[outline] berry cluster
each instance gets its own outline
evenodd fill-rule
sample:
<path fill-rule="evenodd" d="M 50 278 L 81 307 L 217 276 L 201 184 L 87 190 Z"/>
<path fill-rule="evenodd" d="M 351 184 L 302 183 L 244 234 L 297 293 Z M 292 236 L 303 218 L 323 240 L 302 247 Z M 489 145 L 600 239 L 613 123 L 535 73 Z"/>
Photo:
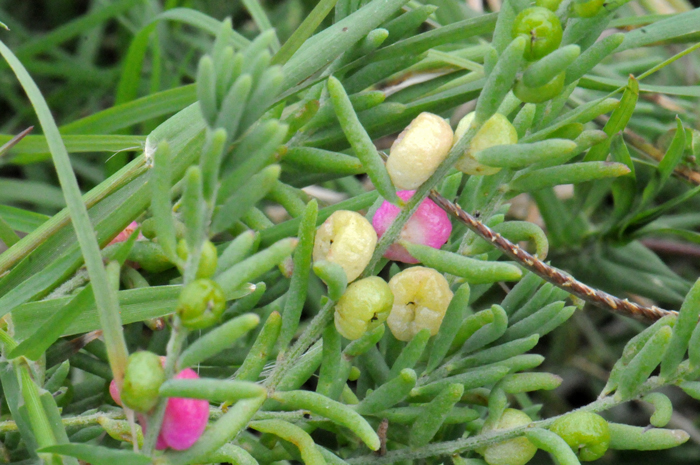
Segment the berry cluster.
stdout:
<path fill-rule="evenodd" d="M 163 367 L 165 358 L 148 351 L 140 351 L 132 354 L 129 358 L 121 390 L 120 391 L 115 380 L 111 382 L 109 390 L 113 399 L 118 405 L 127 407 L 137 412 L 144 431 L 147 426 L 143 414 L 152 411 L 159 399 L 159 388 L 165 380 L 165 373 Z M 192 446 L 199 438 L 205 430 L 209 416 L 209 403 L 205 400 L 182 398 L 168 398 L 165 413 L 156 445 L 156 449 L 163 450 L 169 448 L 177 450 L 185 450 Z M 196 372 L 188 368 L 176 374 L 173 379 L 195 379 L 199 378 Z"/>

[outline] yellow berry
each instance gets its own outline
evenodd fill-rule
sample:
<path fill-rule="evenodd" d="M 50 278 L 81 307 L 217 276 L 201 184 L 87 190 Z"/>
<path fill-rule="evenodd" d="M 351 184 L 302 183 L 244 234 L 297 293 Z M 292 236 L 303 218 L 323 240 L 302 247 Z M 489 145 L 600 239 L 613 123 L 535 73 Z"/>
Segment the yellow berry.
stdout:
<path fill-rule="evenodd" d="M 473 138 L 467 150 L 454 167 L 467 174 L 472 175 L 491 175 L 496 173 L 502 169 L 487 166 L 480 163 L 474 158 L 473 154 L 485 149 L 493 146 L 515 144 L 518 140 L 517 131 L 507 118 L 501 114 L 497 113 L 487 120 Z M 460 121 L 454 135 L 454 144 L 467 132 L 474 118 L 475 113 L 473 112 L 468 114 Z"/>
<path fill-rule="evenodd" d="M 447 156 L 452 145 L 453 131 L 449 124 L 441 117 L 431 113 L 423 112 L 416 117 L 398 137 L 391 147 L 390 155 L 386 164 L 386 168 L 393 183 L 397 188 L 404 190 L 412 190 L 417 188 L 428 179 Z"/>
<path fill-rule="evenodd" d="M 340 210 L 335 212 L 321 225 L 317 231 L 314 244 L 313 257 L 314 261 L 326 260 L 340 265 L 346 273 L 348 282 L 354 281 L 362 272 L 369 262 L 376 246 L 377 234 L 368 220 L 358 213 L 351 211 Z"/>
<path fill-rule="evenodd" d="M 391 310 L 394 298 L 386 282 L 378 277 L 370 277 L 352 283 L 339 300 L 335 308 L 335 326 L 339 333 L 346 338 L 352 340 L 358 339 L 367 331 L 372 330 L 385 322 Z"/>
<path fill-rule="evenodd" d="M 395 275 L 389 282 L 389 287 L 394 296 L 394 302 L 387 323 L 392 333 L 398 340 L 409 341 L 422 329 L 429 329 L 431 335 L 436 335 L 439 329 L 453 294 L 447 281 L 442 274 L 430 268 L 420 267 L 411 267 Z"/>

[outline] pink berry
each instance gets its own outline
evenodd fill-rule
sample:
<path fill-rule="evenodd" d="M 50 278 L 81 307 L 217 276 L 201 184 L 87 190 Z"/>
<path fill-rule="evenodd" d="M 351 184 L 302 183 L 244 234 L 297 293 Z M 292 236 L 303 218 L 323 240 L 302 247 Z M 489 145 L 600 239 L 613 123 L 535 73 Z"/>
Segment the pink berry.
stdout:
<path fill-rule="evenodd" d="M 110 394 L 112 398 L 117 405 L 122 406 L 121 398 L 120 393 L 115 380 L 113 379 L 110 384 L 109 389 Z"/>
<path fill-rule="evenodd" d="M 452 226 L 448 215 L 430 199 L 424 199 L 417 210 L 402 229 L 399 239 L 416 244 L 429 246 L 438 249 L 447 242 L 452 230 Z M 375 213 L 372 223 L 379 237 L 383 235 L 400 212 L 400 208 L 385 201 Z M 399 244 L 392 244 L 384 255 L 387 259 L 414 264 L 419 262 L 411 256 L 405 248 Z M 398 191 L 398 196 L 405 201 L 409 200 L 416 191 Z"/>
<path fill-rule="evenodd" d="M 136 221 L 132 221 L 125 229 L 118 234 L 115 238 L 110 241 L 108 245 L 112 245 L 118 243 L 126 241 L 131 235 L 139 226 L 139 225 Z M 141 240 L 145 238 L 140 232 L 137 240 Z"/>
<path fill-rule="evenodd" d="M 206 427 L 209 415 L 209 403 L 205 400 L 182 398 L 169 398 L 158 441 L 157 448 L 163 450 L 166 446 L 176 450 L 184 450 L 189 448 L 199 439 Z M 199 378 L 196 372 L 188 368 L 178 373 L 173 379 L 195 379 Z"/>

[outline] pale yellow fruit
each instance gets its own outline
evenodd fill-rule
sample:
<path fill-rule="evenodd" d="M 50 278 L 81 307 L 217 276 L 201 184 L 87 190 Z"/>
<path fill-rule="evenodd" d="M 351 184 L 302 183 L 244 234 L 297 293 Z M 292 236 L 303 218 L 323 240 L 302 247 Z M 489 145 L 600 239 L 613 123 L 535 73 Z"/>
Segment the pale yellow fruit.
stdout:
<path fill-rule="evenodd" d="M 536 453 L 537 449 L 526 437 L 518 437 L 486 447 L 488 448 L 477 451 L 483 455 L 486 462 L 490 465 L 523 465 L 530 461 Z M 510 429 L 519 426 L 526 425 L 532 422 L 531 418 L 523 412 L 515 409 L 506 409 L 495 427 L 491 428 L 485 428 L 481 431 L 484 433 L 494 430 Z"/>
<path fill-rule="evenodd" d="M 370 331 L 384 323 L 391 310 L 394 298 L 387 283 L 381 278 L 375 276 L 359 280 L 349 285 L 346 291 L 339 300 L 335 308 L 334 320 L 337 331 L 344 337 L 350 340 L 355 340 L 362 336 L 365 332 Z"/>
<path fill-rule="evenodd" d="M 463 156 L 458 161 L 454 167 L 467 174 L 474 175 L 491 175 L 496 173 L 502 169 L 487 166 L 480 163 L 472 155 L 491 146 L 516 144 L 518 140 L 517 131 L 507 118 L 501 114 L 497 113 L 487 120 L 471 141 L 469 147 Z M 473 112 L 465 116 L 459 123 L 454 135 L 454 145 L 466 133 L 474 118 L 475 113 Z"/>
<path fill-rule="evenodd" d="M 335 212 L 321 225 L 317 231 L 314 244 L 313 257 L 314 261 L 324 260 L 338 264 L 343 268 L 347 276 L 348 282 L 351 282 L 357 278 L 368 264 L 374 251 L 377 241 L 377 235 L 370 222 L 357 212 L 340 210 Z"/>
<path fill-rule="evenodd" d="M 429 329 L 431 335 L 436 335 L 439 329 L 453 294 L 447 281 L 442 274 L 430 268 L 420 267 L 411 267 L 395 275 L 389 282 L 389 286 L 394 296 L 394 302 L 387 323 L 392 333 L 398 340 L 409 341 L 422 329 Z"/>
<path fill-rule="evenodd" d="M 453 132 L 449 124 L 441 117 L 431 113 L 423 112 L 417 116 L 399 136 L 393 144 L 386 165 L 389 176 L 396 187 L 403 190 L 415 190 L 428 179 L 447 156 L 452 146 Z"/>

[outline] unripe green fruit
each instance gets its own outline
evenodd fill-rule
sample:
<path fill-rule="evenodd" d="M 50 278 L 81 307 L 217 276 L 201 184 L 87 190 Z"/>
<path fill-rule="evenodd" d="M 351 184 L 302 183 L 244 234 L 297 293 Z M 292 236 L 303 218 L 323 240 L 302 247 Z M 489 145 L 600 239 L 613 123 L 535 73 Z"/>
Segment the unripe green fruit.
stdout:
<path fill-rule="evenodd" d="M 159 397 L 158 393 L 161 385 L 165 380 L 165 373 L 159 356 L 151 352 L 145 351 L 141 351 L 130 354 L 127 364 L 120 394 L 122 403 L 126 406 L 138 412 L 148 412 L 157 404 Z"/>
<path fill-rule="evenodd" d="M 224 294 L 219 284 L 209 279 L 198 279 L 185 286 L 179 297 L 177 308 L 176 310 L 184 326 L 189 329 L 202 329 L 211 326 L 217 322 L 225 309 L 226 302 Z"/>
<path fill-rule="evenodd" d="M 503 114 L 496 113 L 484 123 L 480 129 L 472 139 L 467 150 L 462 157 L 458 161 L 455 166 L 459 170 L 467 174 L 474 175 L 491 175 L 499 172 L 502 168 L 496 168 L 481 164 L 474 158 L 474 154 L 491 146 L 514 144 L 518 142 L 517 130 Z M 475 112 L 471 112 L 460 121 L 456 130 L 453 144 L 456 144 L 461 137 L 467 132 L 475 116 Z"/>
<path fill-rule="evenodd" d="M 571 3 L 575 15 L 581 17 L 585 18 L 589 18 L 598 15 L 605 4 L 605 0 L 587 0 L 582 1 L 575 1 Z"/>
<path fill-rule="evenodd" d="M 151 240 L 156 239 L 156 222 L 155 218 L 149 218 L 144 220 L 141 226 L 141 232 L 143 236 Z"/>
<path fill-rule="evenodd" d="M 482 450 L 477 451 L 483 455 L 486 462 L 490 465 L 524 465 L 532 459 L 538 449 L 526 437 L 518 437 L 493 445 L 489 446 Z M 506 409 L 495 427 L 491 428 L 485 428 L 481 431 L 484 433 L 494 430 L 510 429 L 515 427 L 529 424 L 532 420 L 528 415 L 521 411 L 513 409 Z"/>
<path fill-rule="evenodd" d="M 385 322 L 392 308 L 394 297 L 387 283 L 379 277 L 370 277 L 352 283 L 340 299 L 335 308 L 335 326 L 339 333 L 346 338 L 352 340 L 358 339 L 366 332 L 374 329 Z"/>
<path fill-rule="evenodd" d="M 215 246 L 210 240 L 205 240 L 202 245 L 199 264 L 197 269 L 196 276 L 197 279 L 208 278 L 214 275 L 218 264 L 218 254 Z M 189 249 L 186 241 L 183 239 L 177 243 L 177 254 L 183 261 L 187 261 L 189 254 Z"/>
<path fill-rule="evenodd" d="M 572 449 L 581 461 L 593 461 L 598 459 L 604 455 L 607 450 L 610 443 L 610 435 L 609 426 L 606 420 L 599 415 L 588 412 L 574 412 L 558 419 L 550 426 L 550 430 L 560 436 Z"/>
<path fill-rule="evenodd" d="M 516 97 L 522 101 L 528 103 L 541 103 L 551 99 L 560 94 L 564 87 L 565 77 L 565 72 L 562 72 L 546 84 L 538 87 L 529 87 L 525 85 L 522 79 L 518 80 L 512 91 Z"/>
<path fill-rule="evenodd" d="M 536 0 L 535 3 L 536 6 L 546 8 L 551 11 L 554 12 L 557 10 L 561 2 L 561 0 Z"/>
<path fill-rule="evenodd" d="M 561 24 L 558 18 L 553 12 L 546 8 L 542 7 L 532 7 L 524 10 L 518 14 L 514 22 L 513 35 L 517 36 L 521 34 L 527 35 L 528 39 L 524 54 L 525 59 L 532 61 L 540 59 L 558 48 L 561 42 L 563 33 Z"/>

